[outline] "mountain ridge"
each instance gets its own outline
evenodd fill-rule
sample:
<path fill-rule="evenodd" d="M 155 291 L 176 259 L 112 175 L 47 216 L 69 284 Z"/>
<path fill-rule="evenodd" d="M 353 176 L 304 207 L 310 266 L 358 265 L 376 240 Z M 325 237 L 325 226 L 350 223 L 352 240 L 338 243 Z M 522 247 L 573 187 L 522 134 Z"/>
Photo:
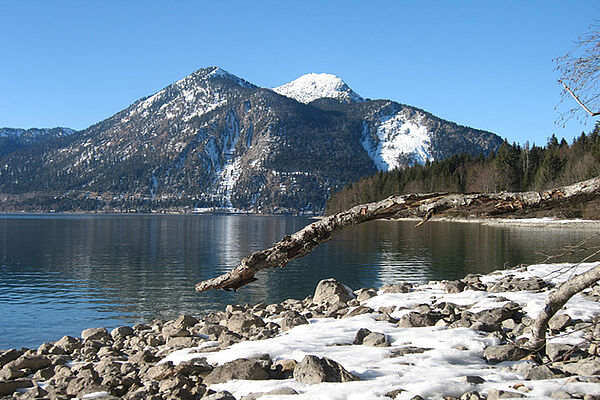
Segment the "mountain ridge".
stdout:
<path fill-rule="evenodd" d="M 440 158 L 462 151 L 487 154 L 501 143 L 501 139 L 492 133 L 461 126 L 438 118 L 425 111 L 388 100 L 367 100 L 347 102 L 325 97 L 304 103 L 267 88 L 261 88 L 218 67 L 200 69 L 84 130 L 10 153 L 1 159 L 4 168 L 0 170 L 0 193 L 19 197 L 31 192 L 77 193 L 39 202 L 42 209 L 68 210 L 79 207 L 81 193 L 91 193 L 85 199 L 85 210 L 117 211 L 132 210 L 212 210 L 269 213 L 321 213 L 331 190 L 375 172 Z"/>

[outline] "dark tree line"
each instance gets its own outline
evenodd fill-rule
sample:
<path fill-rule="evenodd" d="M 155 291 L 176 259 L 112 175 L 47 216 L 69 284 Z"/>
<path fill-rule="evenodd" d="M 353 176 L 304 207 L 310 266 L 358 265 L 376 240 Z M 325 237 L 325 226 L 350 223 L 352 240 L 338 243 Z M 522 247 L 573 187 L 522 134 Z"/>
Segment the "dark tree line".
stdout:
<path fill-rule="evenodd" d="M 553 134 L 545 146 L 511 144 L 506 141 L 494 152 L 485 157 L 483 155 L 476 157 L 466 154 L 455 155 L 441 161 L 435 161 L 387 172 L 378 172 L 374 175 L 347 185 L 331 196 L 327 203 L 326 214 L 332 214 L 359 204 L 378 201 L 392 195 L 412 193 L 446 192 L 469 193 L 473 192 L 488 193 L 503 191 L 522 191 L 537 190 L 566 185 L 600 175 L 600 123 L 590 134 L 583 133 L 570 144 L 564 139 L 560 141 Z"/>

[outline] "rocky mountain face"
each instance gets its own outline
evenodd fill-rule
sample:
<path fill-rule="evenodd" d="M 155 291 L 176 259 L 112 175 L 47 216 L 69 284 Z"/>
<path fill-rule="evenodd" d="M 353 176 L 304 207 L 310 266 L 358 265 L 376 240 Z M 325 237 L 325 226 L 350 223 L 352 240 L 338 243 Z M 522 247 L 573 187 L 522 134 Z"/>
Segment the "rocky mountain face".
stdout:
<path fill-rule="evenodd" d="M 311 74 L 273 90 L 258 87 L 217 67 L 199 70 L 153 95 L 140 100 L 111 117 L 82 131 L 69 131 L 39 143 L 5 152 L 0 159 L 0 200 L 5 210 L 100 210 L 104 211 L 197 210 L 246 211 L 272 213 L 285 212 L 321 212 L 331 190 L 375 172 L 446 157 L 457 152 L 486 153 L 498 147 L 502 140 L 494 134 L 457 125 L 440 119 L 424 111 L 387 100 L 366 101 L 334 75 Z"/>

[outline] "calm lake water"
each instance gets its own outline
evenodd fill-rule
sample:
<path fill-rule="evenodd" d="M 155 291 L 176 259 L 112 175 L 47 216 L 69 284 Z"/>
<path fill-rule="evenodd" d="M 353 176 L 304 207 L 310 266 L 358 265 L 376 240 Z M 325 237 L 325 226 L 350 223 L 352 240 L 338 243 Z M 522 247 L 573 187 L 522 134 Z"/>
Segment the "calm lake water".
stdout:
<path fill-rule="evenodd" d="M 224 292 L 195 293 L 194 284 L 225 272 L 250 253 L 268 247 L 286 234 L 291 234 L 313 221 L 303 217 L 219 216 L 130 216 L 2 215 L 0 219 L 0 349 L 15 347 L 36 347 L 43 342 L 59 339 L 64 335 L 78 336 L 84 328 L 103 326 L 108 328 L 160 318 L 173 318 L 183 313 L 199 316 L 233 303 L 279 302 L 288 298 L 301 299 L 312 293 L 319 279 L 334 277 L 355 289 L 362 287 L 375 287 L 399 281 L 423 282 L 442 279 L 457 279 L 469 273 L 487 273 L 505 266 L 538 262 L 544 259 L 538 252 L 554 253 L 567 244 L 573 244 L 591 235 L 587 230 L 484 226 L 477 224 L 432 222 L 414 229 L 414 222 L 372 222 L 351 228 L 315 250 L 312 254 L 291 263 L 284 269 L 264 271 L 258 281 L 234 293 Z"/>

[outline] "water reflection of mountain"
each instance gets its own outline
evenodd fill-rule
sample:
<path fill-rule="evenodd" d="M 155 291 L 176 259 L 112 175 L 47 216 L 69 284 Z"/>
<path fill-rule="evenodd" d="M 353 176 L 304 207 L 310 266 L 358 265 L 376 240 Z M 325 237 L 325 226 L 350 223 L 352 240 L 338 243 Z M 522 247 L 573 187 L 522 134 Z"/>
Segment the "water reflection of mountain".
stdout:
<path fill-rule="evenodd" d="M 446 223 L 429 223 L 415 230 L 413 222 L 374 222 L 351 228 L 305 257 L 291 263 L 283 270 L 271 270 L 260 273 L 258 281 L 235 293 L 223 292 L 195 293 L 195 282 L 215 276 L 237 265 L 240 260 L 252 252 L 269 246 L 285 235 L 295 232 L 311 221 L 298 217 L 213 216 L 0 216 L 0 312 L 5 323 L 0 328 L 0 336 L 14 337 L 18 333 L 24 337 L 45 339 L 78 333 L 81 329 L 98 325 L 112 326 L 160 317 L 173 317 L 184 312 L 197 315 L 223 307 L 227 303 L 275 302 L 288 298 L 303 298 L 312 293 L 319 279 L 335 277 L 353 287 L 374 287 L 400 280 L 424 282 L 434 279 L 455 279 L 470 273 L 485 273 L 502 266 L 539 261 L 538 251 L 551 251 L 586 238 L 586 232 L 556 229 L 492 227 L 470 224 Z"/>

